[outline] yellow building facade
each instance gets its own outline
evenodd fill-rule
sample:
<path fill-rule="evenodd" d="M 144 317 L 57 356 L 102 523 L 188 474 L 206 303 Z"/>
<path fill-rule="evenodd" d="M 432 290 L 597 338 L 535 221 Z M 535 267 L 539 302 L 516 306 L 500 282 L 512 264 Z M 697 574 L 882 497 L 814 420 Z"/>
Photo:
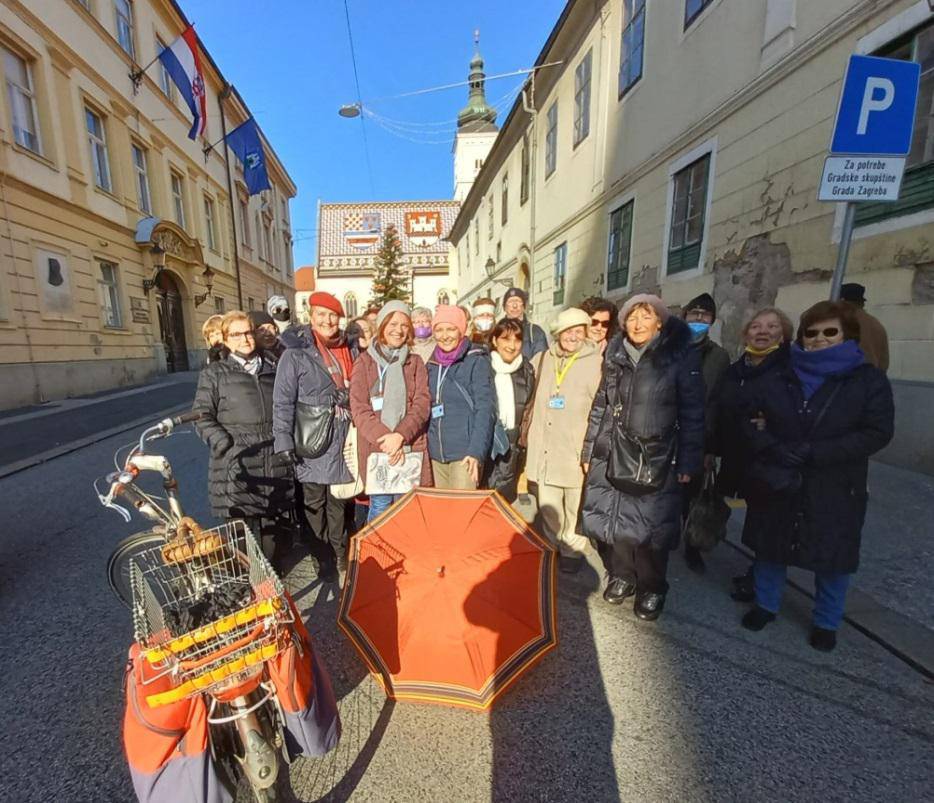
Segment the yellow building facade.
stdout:
<path fill-rule="evenodd" d="M 231 153 L 229 177 L 222 144 L 205 155 L 205 143 L 215 142 L 250 116 L 247 105 L 203 48 L 200 52 L 207 104 L 207 126 L 203 139 L 188 140 L 192 115 L 157 60 L 136 83 L 130 77 L 189 27 L 182 9 L 169 0 L 0 0 L 0 349 L 0 410 L 140 382 L 162 372 L 199 368 L 203 360 L 202 323 L 214 312 L 264 307 L 268 296 L 294 293 L 289 203 L 297 188 L 268 142 L 263 141 L 272 189 L 249 198 L 239 163 Z"/>

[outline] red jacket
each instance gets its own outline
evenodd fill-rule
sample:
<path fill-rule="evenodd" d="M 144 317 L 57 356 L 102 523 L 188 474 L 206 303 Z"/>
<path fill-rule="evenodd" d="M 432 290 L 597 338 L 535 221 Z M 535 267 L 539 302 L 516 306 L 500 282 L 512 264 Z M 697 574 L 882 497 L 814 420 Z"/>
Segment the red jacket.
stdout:
<path fill-rule="evenodd" d="M 406 413 L 394 431 L 403 436 L 405 445 L 411 447 L 411 451 L 423 453 L 421 487 L 433 487 L 433 481 L 428 450 L 427 432 L 431 405 L 425 363 L 415 353 L 410 353 L 402 367 L 407 392 Z M 352 419 L 358 430 L 358 455 L 361 477 L 366 481 L 366 463 L 370 454 L 379 450 L 377 442 L 380 437 L 391 432 L 380 420 L 380 414 L 372 409 L 370 398 L 372 389 L 378 382 L 379 373 L 376 361 L 365 351 L 354 363 L 350 387 L 350 400 Z"/>

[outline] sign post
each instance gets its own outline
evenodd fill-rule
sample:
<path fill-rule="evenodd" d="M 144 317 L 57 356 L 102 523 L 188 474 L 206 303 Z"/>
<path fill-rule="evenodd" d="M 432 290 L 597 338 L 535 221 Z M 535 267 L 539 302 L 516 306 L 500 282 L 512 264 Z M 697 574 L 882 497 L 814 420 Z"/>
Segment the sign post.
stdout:
<path fill-rule="evenodd" d="M 907 156 L 910 150 L 920 75 L 920 63 L 853 54 L 850 58 L 844 79 L 829 154 L 825 161 L 818 194 L 819 201 L 845 202 L 846 206 L 837 259 L 831 284 L 831 300 L 838 300 L 843 282 L 854 227 L 855 204 L 863 202 L 892 202 L 898 200 Z"/>

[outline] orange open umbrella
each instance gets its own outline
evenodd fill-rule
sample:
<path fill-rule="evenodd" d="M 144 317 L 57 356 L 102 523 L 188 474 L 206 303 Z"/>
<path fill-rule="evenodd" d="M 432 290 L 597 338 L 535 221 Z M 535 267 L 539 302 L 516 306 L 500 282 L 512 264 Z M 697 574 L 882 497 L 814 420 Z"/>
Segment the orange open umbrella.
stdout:
<path fill-rule="evenodd" d="M 484 710 L 524 671 L 557 645 L 555 607 L 555 549 L 525 523 L 496 492 L 415 489 L 353 538 L 349 566 L 338 621 L 388 695 L 394 699 L 441 703 Z"/>

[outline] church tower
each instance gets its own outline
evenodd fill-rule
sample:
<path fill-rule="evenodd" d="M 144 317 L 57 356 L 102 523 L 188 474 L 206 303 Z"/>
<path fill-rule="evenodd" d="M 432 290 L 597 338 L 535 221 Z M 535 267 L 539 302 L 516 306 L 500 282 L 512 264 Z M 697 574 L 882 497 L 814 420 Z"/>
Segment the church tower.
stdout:
<path fill-rule="evenodd" d="M 457 123 L 458 128 L 454 144 L 454 199 L 461 202 L 466 198 L 483 163 L 498 134 L 498 128 L 495 124 L 496 110 L 488 105 L 485 95 L 485 83 L 484 62 L 479 50 L 479 31 L 474 31 L 475 53 L 470 63 L 469 84 L 469 94 L 467 104 L 458 114 Z"/>

